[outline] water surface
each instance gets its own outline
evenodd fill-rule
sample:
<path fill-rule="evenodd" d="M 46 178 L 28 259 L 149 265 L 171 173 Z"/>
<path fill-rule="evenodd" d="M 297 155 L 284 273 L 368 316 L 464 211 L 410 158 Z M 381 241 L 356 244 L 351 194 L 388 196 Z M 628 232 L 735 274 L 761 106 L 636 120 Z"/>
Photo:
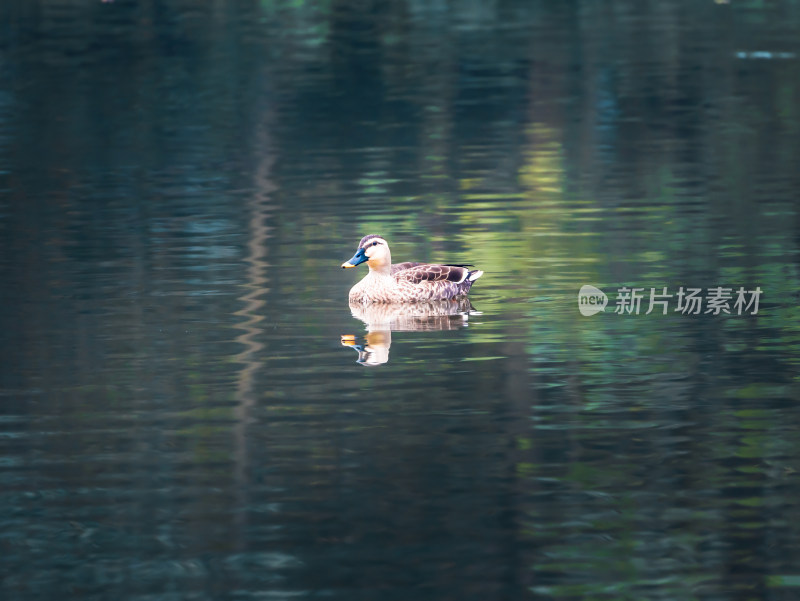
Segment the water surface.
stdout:
<path fill-rule="evenodd" d="M 43 0 L 0 5 L 0 589 L 3 599 L 575 599 L 794 599 L 800 585 L 800 449 L 797 192 L 800 188 L 800 13 L 795 3 L 470 2 L 84 2 Z M 346 293 L 363 271 L 339 269 L 363 234 L 385 235 L 395 260 L 473 263 L 485 272 L 464 306 L 421 315 L 351 313 Z M 621 287 L 763 290 L 758 312 L 686 315 L 674 310 L 622 315 L 613 311 Z M 609 294 L 607 311 L 585 318 L 578 310 L 578 290 L 588 283 Z"/>

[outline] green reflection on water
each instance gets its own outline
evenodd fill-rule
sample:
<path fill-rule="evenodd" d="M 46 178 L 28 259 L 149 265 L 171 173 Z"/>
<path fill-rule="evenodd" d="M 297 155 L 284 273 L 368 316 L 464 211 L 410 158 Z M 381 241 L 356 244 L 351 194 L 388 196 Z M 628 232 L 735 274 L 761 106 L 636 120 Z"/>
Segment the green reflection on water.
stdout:
<path fill-rule="evenodd" d="M 423 7 L 415 3 L 262 2 L 255 8 L 202 4 L 184 14 L 178 3 L 19 3 L 3 39 L 0 156 L 4 377 L 2 554 L 6 592 L 36 598 L 158 596 L 168 589 L 198 596 L 316 596 L 439 599 L 550 597 L 612 599 L 757 597 L 767 588 L 797 587 L 798 411 L 799 345 L 797 243 L 798 61 L 740 61 L 735 53 L 757 44 L 793 47 L 797 38 L 796 9 L 770 5 L 673 4 L 507 3 Z M 479 314 L 455 327 L 401 328 L 372 332 L 345 304 L 351 277 L 337 267 L 366 232 L 389 237 L 396 260 L 470 262 L 487 272 L 470 295 Z M 757 316 L 615 315 L 580 316 L 575 297 L 584 283 L 612 293 L 621 286 L 761 286 L 765 301 Z M 376 369 L 364 369 L 340 343 L 343 332 L 368 338 Z"/>

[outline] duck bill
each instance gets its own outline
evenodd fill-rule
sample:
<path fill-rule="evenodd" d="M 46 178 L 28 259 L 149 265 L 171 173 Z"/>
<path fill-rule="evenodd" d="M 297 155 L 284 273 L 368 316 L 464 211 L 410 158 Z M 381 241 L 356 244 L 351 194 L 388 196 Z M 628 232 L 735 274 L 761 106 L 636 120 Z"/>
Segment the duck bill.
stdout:
<path fill-rule="evenodd" d="M 369 260 L 365 253 L 365 249 L 361 248 L 356 253 L 349 261 L 342 263 L 341 268 L 353 268 Z"/>

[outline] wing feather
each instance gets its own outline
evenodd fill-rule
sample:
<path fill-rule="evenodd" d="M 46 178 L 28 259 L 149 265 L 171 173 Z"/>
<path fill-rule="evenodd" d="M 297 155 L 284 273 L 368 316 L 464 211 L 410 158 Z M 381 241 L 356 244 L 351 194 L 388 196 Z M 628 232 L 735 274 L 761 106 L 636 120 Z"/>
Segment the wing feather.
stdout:
<path fill-rule="evenodd" d="M 424 282 L 441 282 L 462 283 L 467 277 L 470 271 L 462 266 L 431 264 L 423 264 L 400 271 L 394 274 L 397 279 L 404 279 L 414 284 L 420 284 Z"/>
<path fill-rule="evenodd" d="M 395 274 L 400 271 L 406 270 L 410 268 L 422 265 L 422 263 L 416 262 L 402 262 L 404 263 L 394 264 L 391 267 L 391 274 Z"/>

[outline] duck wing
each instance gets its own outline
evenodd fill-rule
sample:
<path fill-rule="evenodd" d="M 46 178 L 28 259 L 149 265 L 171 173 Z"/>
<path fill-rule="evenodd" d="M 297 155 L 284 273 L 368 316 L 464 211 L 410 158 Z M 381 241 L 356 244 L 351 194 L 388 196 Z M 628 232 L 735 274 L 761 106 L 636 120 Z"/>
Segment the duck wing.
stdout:
<path fill-rule="evenodd" d="M 404 263 L 393 264 L 391 267 L 391 274 L 393 275 L 400 271 L 406 270 L 410 268 L 422 265 L 422 263 L 418 262 L 402 262 Z"/>
<path fill-rule="evenodd" d="M 466 267 L 459 265 L 420 264 L 393 274 L 396 279 L 401 280 L 406 280 L 414 284 L 420 284 L 424 282 L 441 282 L 445 281 L 455 283 L 460 283 L 466 280 L 470 272 Z"/>

